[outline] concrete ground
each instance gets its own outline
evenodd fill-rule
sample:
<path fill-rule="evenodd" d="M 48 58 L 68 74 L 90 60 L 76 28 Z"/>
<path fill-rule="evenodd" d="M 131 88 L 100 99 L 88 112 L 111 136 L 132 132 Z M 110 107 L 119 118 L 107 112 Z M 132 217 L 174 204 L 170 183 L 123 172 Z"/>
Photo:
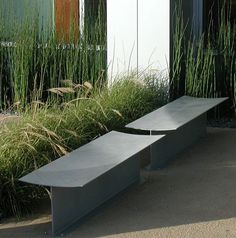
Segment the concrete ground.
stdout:
<path fill-rule="evenodd" d="M 124 238 L 140 238 L 144 237 L 151 238 L 199 238 L 236 237 L 236 130 L 232 129 L 214 129 L 208 129 L 208 136 L 185 151 L 165 169 L 151 172 L 145 171 L 141 171 L 145 181 L 138 185 L 133 186 L 124 193 L 117 197 L 107 204 L 94 215 L 78 226 L 77 224 L 69 233 L 65 235 L 69 238 L 77 237 L 88 238 L 101 237 Z M 50 229 L 50 220 L 49 211 L 43 214 L 36 215 L 18 223 L 9 220 L 0 225 L 0 238 L 29 238 L 50 237 L 44 232 Z"/>

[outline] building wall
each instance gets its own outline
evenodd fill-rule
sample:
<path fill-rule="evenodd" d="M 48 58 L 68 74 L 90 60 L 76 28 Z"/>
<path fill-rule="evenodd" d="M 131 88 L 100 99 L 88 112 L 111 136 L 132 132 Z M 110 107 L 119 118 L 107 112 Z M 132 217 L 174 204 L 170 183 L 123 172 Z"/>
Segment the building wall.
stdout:
<path fill-rule="evenodd" d="M 202 32 L 203 28 L 203 12 L 204 0 L 171 0 L 171 12 L 177 11 L 176 10 L 176 6 L 178 8 L 180 2 L 182 5 L 182 10 L 183 18 L 185 29 L 185 33 L 187 37 L 194 36 L 195 38 L 199 38 Z M 174 24 L 174 23 L 175 22 L 171 23 Z"/>
<path fill-rule="evenodd" d="M 167 75 L 169 66 L 170 42 L 170 0 L 139 0 L 138 5 L 138 62 L 139 70 L 145 70 L 157 74 L 161 73 Z"/>
<path fill-rule="evenodd" d="M 18 22 L 22 21 L 26 19 L 31 19 L 35 17 L 35 15 L 39 15 L 39 25 L 40 29 L 43 28 L 45 29 L 54 25 L 53 9 L 54 7 L 53 0 L 0 0 L 1 1 L 0 12 L 3 23 L 9 30 L 9 31 L 13 28 L 14 22 Z"/>
<path fill-rule="evenodd" d="M 108 15 L 107 19 L 108 51 L 108 60 L 109 70 L 108 74 L 111 81 L 115 77 L 127 73 L 146 70 L 146 72 L 150 70 L 154 72 L 168 72 L 170 39 L 169 35 L 170 31 L 170 4 L 169 0 L 118 0 L 107 0 L 107 11 Z"/>
<path fill-rule="evenodd" d="M 114 80 L 118 76 L 125 73 L 137 70 L 137 0 L 107 0 L 107 60 L 109 68 L 108 69 L 108 74 L 110 81 Z"/>
<path fill-rule="evenodd" d="M 55 24 L 56 32 L 58 39 L 63 40 L 61 41 L 67 42 L 72 39 L 76 40 L 78 38 L 79 26 L 79 0 L 66 0 L 68 1 L 62 0 L 54 0 L 54 12 Z"/>

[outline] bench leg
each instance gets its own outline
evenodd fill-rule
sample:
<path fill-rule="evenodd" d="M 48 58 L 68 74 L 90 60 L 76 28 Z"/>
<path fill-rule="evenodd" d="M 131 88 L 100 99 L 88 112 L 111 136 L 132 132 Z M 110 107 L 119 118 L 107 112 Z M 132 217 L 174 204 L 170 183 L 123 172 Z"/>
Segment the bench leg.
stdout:
<path fill-rule="evenodd" d="M 115 195 L 134 183 L 139 181 L 140 175 L 140 166 L 139 155 L 135 155 L 123 163 L 110 170 L 110 171 L 102 175 L 85 186 L 78 188 L 68 188 L 52 187 L 51 190 L 52 221 L 52 231 L 53 235 L 58 235 L 60 234 L 72 225 L 82 220 L 83 217 L 87 215 L 91 212 L 96 208 L 111 198 Z"/>
<path fill-rule="evenodd" d="M 169 160 L 174 159 L 176 155 L 191 145 L 199 139 L 206 136 L 206 114 L 203 114 L 195 119 L 188 123 L 184 126 L 175 131 L 167 132 L 165 137 L 158 141 L 150 147 L 150 153 L 151 159 L 150 169 L 155 170 L 153 169 L 163 168 Z M 152 135 L 159 134 L 154 132 L 153 132 Z"/>

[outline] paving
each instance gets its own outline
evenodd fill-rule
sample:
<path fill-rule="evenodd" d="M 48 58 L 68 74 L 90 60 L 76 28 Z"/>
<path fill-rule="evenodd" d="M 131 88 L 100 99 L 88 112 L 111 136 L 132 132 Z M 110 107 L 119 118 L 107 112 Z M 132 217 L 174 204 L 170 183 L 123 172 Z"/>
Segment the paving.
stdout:
<path fill-rule="evenodd" d="M 74 226 L 69 233 L 64 235 L 69 238 L 77 237 L 88 238 L 100 237 L 125 238 L 140 238 L 145 237 L 156 238 L 190 238 L 195 237 L 197 238 L 236 237 L 236 129 L 225 129 L 209 128 L 207 137 L 197 143 L 177 156 L 176 160 L 171 162 L 165 169 L 154 171 L 142 171 L 143 178 L 141 183 L 134 186 L 108 203 L 101 209 L 82 223 Z M 50 222 L 49 209 L 45 211 L 17 222 L 11 219 L 0 225 L 0 238 L 26 238 L 51 237 L 46 231 L 50 230 Z"/>

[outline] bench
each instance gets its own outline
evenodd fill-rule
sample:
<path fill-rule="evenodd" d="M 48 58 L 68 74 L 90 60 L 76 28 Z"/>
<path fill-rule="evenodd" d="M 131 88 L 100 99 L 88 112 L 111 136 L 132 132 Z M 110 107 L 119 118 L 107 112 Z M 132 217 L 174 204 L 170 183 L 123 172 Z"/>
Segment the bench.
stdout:
<path fill-rule="evenodd" d="M 86 215 L 115 195 L 134 183 L 139 180 L 140 174 L 140 167 L 139 162 L 140 152 L 165 136 L 159 135 L 152 137 L 148 136 L 128 134 L 112 131 L 60 158 L 21 178 L 20 181 L 40 185 L 51 187 L 52 235 L 58 235 L 73 224 L 81 220 Z"/>
<path fill-rule="evenodd" d="M 147 131 L 152 135 L 166 134 L 166 136 L 150 147 L 150 169 L 155 169 L 164 167 L 169 160 L 175 157 L 175 155 L 198 140 L 200 138 L 206 135 L 207 110 L 208 111 L 228 99 L 229 98 L 199 98 L 184 96 L 148 114 L 127 125 L 126 128 L 131 128 L 136 130 Z"/>

